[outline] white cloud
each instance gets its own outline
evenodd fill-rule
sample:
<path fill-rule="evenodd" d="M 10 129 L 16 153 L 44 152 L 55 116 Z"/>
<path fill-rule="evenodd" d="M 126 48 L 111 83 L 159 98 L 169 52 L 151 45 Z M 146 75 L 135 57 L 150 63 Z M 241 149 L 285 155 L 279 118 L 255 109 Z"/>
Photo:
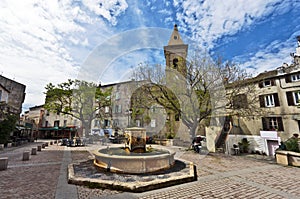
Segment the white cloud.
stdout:
<path fill-rule="evenodd" d="M 191 0 L 186 1 L 180 0 L 176 0 L 173 4 L 177 9 L 183 11 L 177 13 L 177 19 L 179 20 L 182 31 L 191 32 L 193 40 L 198 41 L 200 46 L 205 46 L 209 49 L 214 47 L 215 41 L 225 35 L 232 35 L 245 28 L 249 28 L 249 26 L 267 16 L 275 10 L 278 12 L 284 10 L 287 5 L 283 3 L 280 4 L 281 0 L 275 0 L 271 1 L 259 0 L 254 1 L 250 0 L 229 0 L 225 1 L 213 0 L 203 1 L 203 3 Z M 278 6 L 272 6 L 277 2 Z"/>
<path fill-rule="evenodd" d="M 266 47 L 265 48 L 261 48 L 261 50 L 252 55 L 251 56 L 249 60 L 241 64 L 241 67 L 247 69 L 247 71 L 255 75 L 259 74 L 259 73 L 271 70 L 273 70 L 279 67 L 284 63 L 286 63 L 290 64 L 292 60 L 293 59 L 289 56 L 291 52 L 292 47 L 296 47 L 295 43 L 296 45 L 295 37 L 291 37 L 291 38 L 286 41 L 287 42 L 278 41 L 274 41 Z M 243 59 L 242 57 L 236 57 L 234 58 L 238 63 L 238 60 Z"/>
<path fill-rule="evenodd" d="M 2 75 L 15 80 L 26 85 L 26 93 L 25 104 L 33 106 L 44 103 L 44 88 L 47 83 L 51 82 L 55 84 L 66 81 L 69 78 L 76 78 L 80 65 L 91 49 L 100 42 L 111 34 L 111 32 L 103 21 L 79 2 L 75 2 L 71 0 L 53 0 L 49 1 L 39 0 L 30 0 L 24 1 L 14 0 L 0 1 L 0 71 Z M 116 17 L 123 11 L 127 5 L 124 1 L 107 1 L 104 8 L 111 11 L 111 20 L 116 21 Z"/>
<path fill-rule="evenodd" d="M 123 13 L 124 13 L 128 6 L 128 5 L 125 0 L 83 0 L 82 2 L 89 10 L 93 12 L 97 15 L 101 16 L 107 20 L 113 25 L 116 25 L 117 23 L 117 17 Z"/>

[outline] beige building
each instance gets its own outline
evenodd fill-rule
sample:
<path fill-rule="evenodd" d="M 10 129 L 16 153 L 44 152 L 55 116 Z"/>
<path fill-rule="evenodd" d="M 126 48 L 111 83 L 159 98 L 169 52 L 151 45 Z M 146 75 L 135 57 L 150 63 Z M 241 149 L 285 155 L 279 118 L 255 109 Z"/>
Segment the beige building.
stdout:
<path fill-rule="evenodd" d="M 33 137 L 36 138 L 49 138 L 53 139 L 68 138 L 72 138 L 76 136 L 79 136 L 78 132 L 79 132 L 81 127 L 81 123 L 77 120 L 68 115 L 59 114 L 50 112 L 44 109 L 43 105 L 39 105 L 41 106 L 37 106 L 31 107 L 30 106 L 29 111 L 26 111 L 23 117 L 24 122 L 27 123 L 31 123 L 32 125 Z"/>
<path fill-rule="evenodd" d="M 223 143 L 223 146 L 219 145 L 215 147 L 225 147 L 228 153 L 230 151 L 234 144 L 238 144 L 243 138 L 247 138 L 250 144 L 249 148 L 249 152 L 257 152 L 264 153 L 268 155 L 274 155 L 275 150 L 279 147 L 281 141 L 284 141 L 291 137 L 295 133 L 300 133 L 300 109 L 298 108 L 300 104 L 300 37 L 297 37 L 298 41 L 298 46 L 295 53 L 292 54 L 293 58 L 293 63 L 289 65 L 284 63 L 282 66 L 274 70 L 262 73 L 246 82 L 248 84 L 250 84 L 256 88 L 254 93 L 247 93 L 245 98 L 240 98 L 236 100 L 247 102 L 247 100 L 251 95 L 255 95 L 258 99 L 256 106 L 259 114 L 255 113 L 245 116 L 229 115 L 230 120 L 232 123 L 232 128 L 222 136 L 223 132 L 221 127 L 214 135 L 214 143 Z M 211 128 L 207 128 L 208 133 L 213 135 Z M 210 151 L 216 151 L 212 145 Z"/>

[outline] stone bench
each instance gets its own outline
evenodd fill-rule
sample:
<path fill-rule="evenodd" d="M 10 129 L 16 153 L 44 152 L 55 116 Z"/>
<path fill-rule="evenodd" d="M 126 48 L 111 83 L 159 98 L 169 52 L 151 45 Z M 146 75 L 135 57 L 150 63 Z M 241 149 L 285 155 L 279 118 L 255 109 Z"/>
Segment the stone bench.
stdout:
<path fill-rule="evenodd" d="M 25 161 L 29 160 L 29 155 L 30 157 L 29 152 L 30 151 L 25 151 L 23 152 L 23 156 L 22 160 Z"/>
<path fill-rule="evenodd" d="M 0 170 L 6 170 L 8 165 L 8 157 L 1 157 L 0 160 Z"/>

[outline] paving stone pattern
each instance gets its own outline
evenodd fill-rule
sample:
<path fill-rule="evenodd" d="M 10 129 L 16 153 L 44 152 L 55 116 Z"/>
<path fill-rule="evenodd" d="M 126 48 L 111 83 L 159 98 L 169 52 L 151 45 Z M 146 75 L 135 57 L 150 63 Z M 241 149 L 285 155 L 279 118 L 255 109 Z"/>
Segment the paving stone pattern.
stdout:
<path fill-rule="evenodd" d="M 103 198 L 107 199 L 128 198 L 154 199 L 169 198 L 254 198 L 270 198 L 274 199 L 279 198 L 293 199 L 300 198 L 300 168 L 277 165 L 274 160 L 266 157 L 257 155 L 239 156 L 228 156 L 221 154 L 200 155 L 177 147 L 172 147 L 172 150 L 177 150 L 176 158 L 192 161 L 197 165 L 198 181 L 142 193 L 126 193 L 105 189 L 91 189 L 86 187 L 67 184 L 66 166 L 68 162 L 76 162 L 85 161 L 92 157 L 89 151 L 99 148 L 102 144 L 91 144 L 85 147 L 73 147 L 69 148 L 64 146 L 50 145 L 35 155 L 30 155 L 29 161 L 22 161 L 22 152 L 36 146 L 41 143 L 31 143 L 17 148 L 14 147 L 0 152 L 0 157 L 9 157 L 8 169 L 0 172 L 0 199 L 13 198 L 71 198 L 62 194 L 64 189 L 68 188 L 71 195 L 81 199 L 89 198 L 94 199 L 98 199 Z"/>

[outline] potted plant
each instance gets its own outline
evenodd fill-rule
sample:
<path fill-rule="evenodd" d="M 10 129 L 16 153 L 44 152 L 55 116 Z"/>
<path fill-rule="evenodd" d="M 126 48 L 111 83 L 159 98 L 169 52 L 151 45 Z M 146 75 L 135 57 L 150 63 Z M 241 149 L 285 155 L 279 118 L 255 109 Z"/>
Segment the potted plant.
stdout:
<path fill-rule="evenodd" d="M 294 134 L 293 137 L 290 138 L 286 141 L 281 143 L 281 145 L 277 151 L 276 149 L 276 161 L 278 164 L 287 165 L 296 166 L 300 167 L 300 150 L 299 143 L 300 141 L 298 137 L 298 134 Z"/>

